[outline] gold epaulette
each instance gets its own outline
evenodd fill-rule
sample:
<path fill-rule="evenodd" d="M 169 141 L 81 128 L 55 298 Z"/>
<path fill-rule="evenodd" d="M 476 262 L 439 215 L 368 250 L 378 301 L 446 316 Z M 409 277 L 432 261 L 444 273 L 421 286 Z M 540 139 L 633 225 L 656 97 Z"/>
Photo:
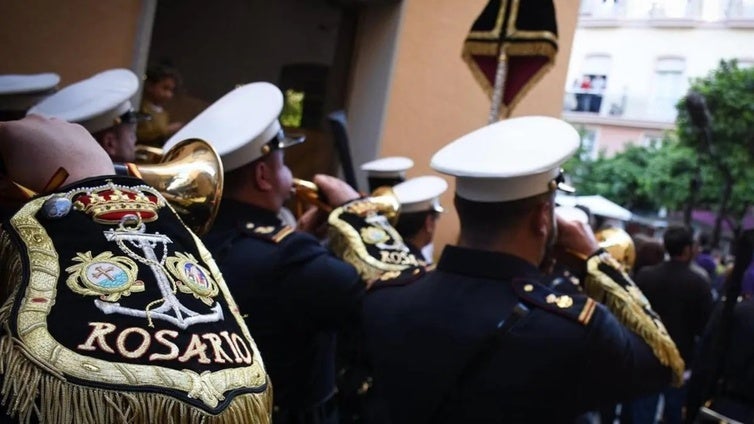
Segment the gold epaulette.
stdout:
<path fill-rule="evenodd" d="M 512 285 L 519 298 L 540 308 L 556 314 L 586 326 L 591 320 L 597 305 L 595 301 L 585 296 L 574 297 L 564 294 L 560 294 L 542 285 L 537 282 L 523 279 L 517 279 L 512 282 Z"/>
<path fill-rule="evenodd" d="M 260 225 L 250 222 L 245 222 L 242 229 L 245 234 L 271 242 L 276 243 L 282 242 L 285 238 L 294 233 L 295 229 L 289 226 L 281 224 L 277 225 Z"/>

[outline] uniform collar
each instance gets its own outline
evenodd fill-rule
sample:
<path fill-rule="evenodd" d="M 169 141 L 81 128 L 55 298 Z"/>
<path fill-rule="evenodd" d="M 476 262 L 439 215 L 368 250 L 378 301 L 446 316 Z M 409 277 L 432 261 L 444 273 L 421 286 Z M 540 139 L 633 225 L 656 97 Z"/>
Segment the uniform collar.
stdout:
<path fill-rule="evenodd" d="M 473 277 L 504 280 L 515 278 L 524 278 L 528 277 L 537 278 L 541 275 L 540 271 L 533 265 L 521 258 L 508 254 L 448 245 L 443 251 L 437 265 L 438 270 L 467 275 Z"/>
<path fill-rule="evenodd" d="M 274 225 L 276 226 L 281 224 L 276 212 L 246 203 L 241 202 L 231 199 L 226 198 L 222 200 L 219 215 L 223 216 L 219 220 L 236 223 L 243 223 L 252 222 L 259 225 Z"/>

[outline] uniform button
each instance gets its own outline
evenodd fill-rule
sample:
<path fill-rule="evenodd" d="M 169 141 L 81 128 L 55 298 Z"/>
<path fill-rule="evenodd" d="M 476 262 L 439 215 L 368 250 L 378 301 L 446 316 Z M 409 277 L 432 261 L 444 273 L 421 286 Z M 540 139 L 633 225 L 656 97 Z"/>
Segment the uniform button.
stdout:
<path fill-rule="evenodd" d="M 532 292 L 534 288 L 532 284 L 526 284 L 524 287 L 524 291 L 527 292 Z"/>

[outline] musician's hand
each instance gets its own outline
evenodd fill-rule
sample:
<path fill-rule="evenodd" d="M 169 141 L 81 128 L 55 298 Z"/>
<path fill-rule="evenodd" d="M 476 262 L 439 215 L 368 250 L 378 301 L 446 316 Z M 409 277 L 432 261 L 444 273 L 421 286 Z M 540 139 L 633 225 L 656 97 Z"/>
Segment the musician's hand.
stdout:
<path fill-rule="evenodd" d="M 313 235 L 317 238 L 322 239 L 326 236 L 328 226 L 327 224 L 327 220 L 329 213 L 314 206 L 312 206 L 300 216 L 297 222 L 297 230 L 307 232 Z"/>
<path fill-rule="evenodd" d="M 6 168 L 7 175 L 16 182 L 36 192 L 42 191 L 55 172 L 62 166 L 70 175 L 64 183 L 70 183 L 89 177 L 114 174 L 113 164 L 107 154 L 88 132 L 79 125 L 68 123 L 58 119 L 31 115 L 19 120 L 0 123 L 0 153 Z"/>
<path fill-rule="evenodd" d="M 554 246 L 581 258 L 588 257 L 599 249 L 599 245 L 596 240 L 593 232 L 589 225 L 585 223 L 566 219 L 556 214 L 558 229 L 558 237 Z"/>
<path fill-rule="evenodd" d="M 317 186 L 324 200 L 333 207 L 337 207 L 349 201 L 359 198 L 359 194 L 345 182 L 337 178 L 322 174 L 314 175 L 313 181 Z"/>

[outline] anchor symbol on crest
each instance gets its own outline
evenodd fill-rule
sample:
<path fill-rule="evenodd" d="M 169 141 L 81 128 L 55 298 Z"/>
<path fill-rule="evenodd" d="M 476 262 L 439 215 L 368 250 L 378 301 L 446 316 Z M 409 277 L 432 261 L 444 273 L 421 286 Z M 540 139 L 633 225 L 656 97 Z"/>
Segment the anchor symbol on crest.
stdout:
<path fill-rule="evenodd" d="M 116 242 L 120 249 L 132 259 L 148 266 L 153 274 L 162 297 L 152 302 L 143 310 L 124 306 L 117 302 L 121 295 L 127 295 L 136 291 L 144 291 L 143 283 L 139 281 L 126 285 L 125 280 L 134 281 L 138 266 L 128 258 L 122 257 L 113 258 L 109 251 L 92 259 L 90 253 L 78 255 L 81 262 L 88 260 L 88 266 L 84 266 L 82 271 L 80 265 L 67 269 L 78 271 L 69 277 L 68 284 L 74 291 L 84 294 L 100 294 L 100 298 L 94 300 L 95 306 L 106 314 L 120 314 L 148 319 L 150 327 L 154 319 L 164 320 L 184 330 L 194 324 L 220 321 L 224 319 L 221 305 L 216 301 L 210 312 L 204 314 L 191 310 L 180 302 L 176 295 L 178 288 L 182 292 L 190 292 L 209 306 L 217 290 L 215 283 L 200 265 L 188 261 L 194 257 L 183 255 L 179 258 L 189 274 L 186 282 L 179 281 L 178 286 L 166 269 L 167 245 L 173 241 L 167 236 L 159 233 L 146 233 L 144 224 L 138 216 L 130 214 L 122 218 L 118 228 L 105 231 L 104 235 L 107 240 Z M 162 253 L 158 259 L 154 249 L 162 245 Z M 84 284 L 76 284 L 76 280 L 84 280 Z M 151 305 L 158 305 L 155 309 L 151 309 Z"/>

